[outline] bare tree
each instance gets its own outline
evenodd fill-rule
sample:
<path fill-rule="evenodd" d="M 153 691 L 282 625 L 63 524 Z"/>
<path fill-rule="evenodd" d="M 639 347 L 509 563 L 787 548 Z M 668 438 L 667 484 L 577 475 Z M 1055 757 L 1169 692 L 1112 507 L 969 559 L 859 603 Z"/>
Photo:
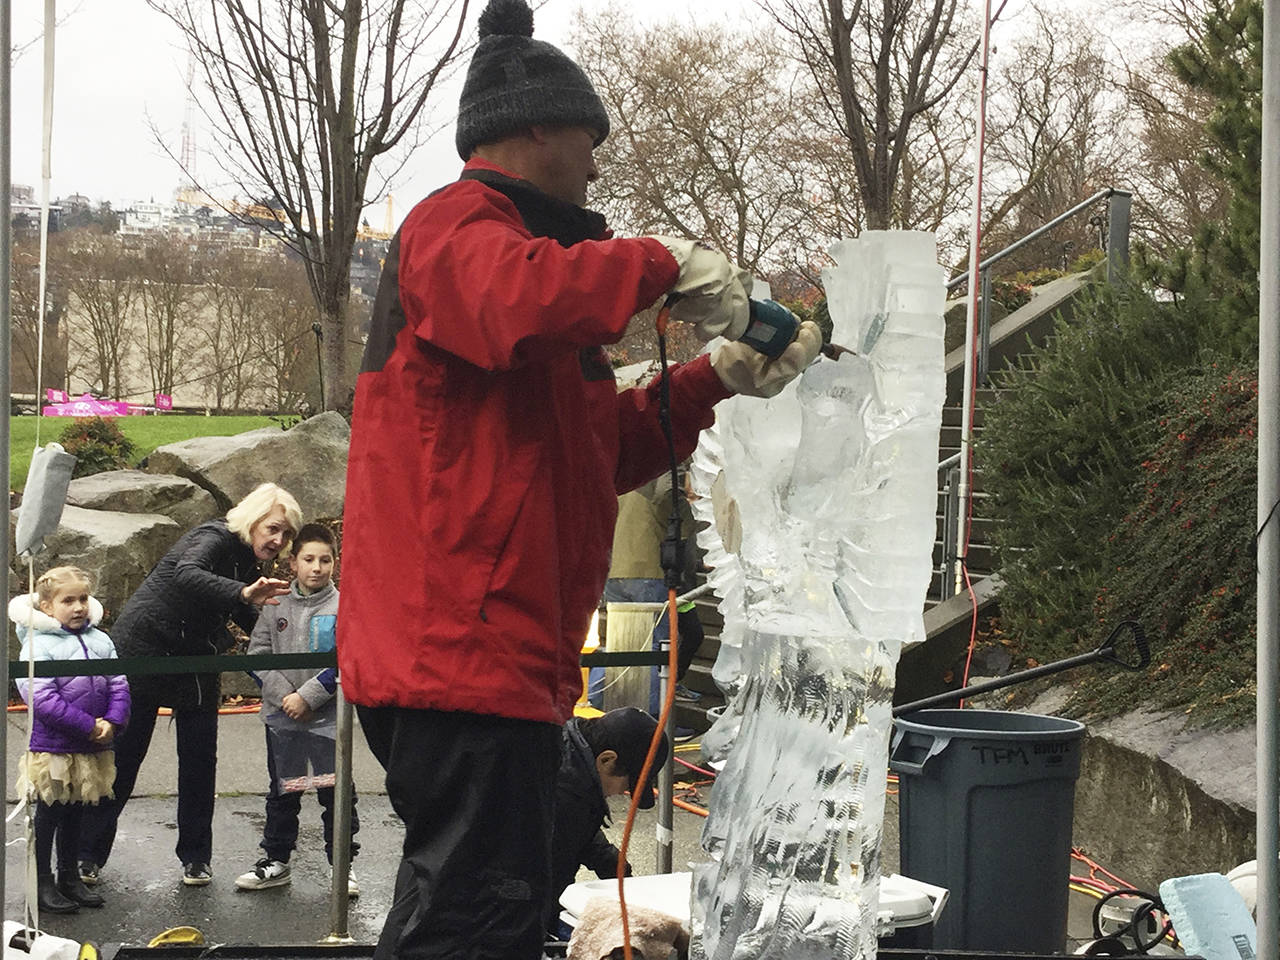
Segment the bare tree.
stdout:
<path fill-rule="evenodd" d="M 1162 59 L 1130 69 L 1126 86 L 1130 101 L 1142 122 L 1134 143 L 1138 157 L 1135 167 L 1135 233 L 1159 256 L 1169 256 L 1174 249 L 1187 246 L 1200 225 L 1225 218 L 1231 194 L 1228 184 L 1201 161 L 1212 145 L 1206 131 L 1215 100 L 1202 91 L 1192 90 L 1176 78 Z"/>
<path fill-rule="evenodd" d="M 265 407 L 278 411 L 291 411 L 316 395 L 319 379 L 313 346 L 314 338 L 312 327 L 318 316 L 303 270 L 295 263 L 276 261 L 265 271 L 262 284 L 255 292 L 255 302 L 252 309 L 259 318 L 249 336 L 261 384 L 260 399 Z"/>
<path fill-rule="evenodd" d="M 1106 186 L 1132 186 L 1132 132 L 1128 118 L 1128 106 L 1117 75 L 1104 55 L 1106 39 L 1096 26 L 1055 6 L 1032 4 L 1031 29 L 998 51 L 990 89 L 990 117 L 987 156 L 987 194 L 991 199 L 983 213 L 992 251 L 1030 232 Z M 1099 229 L 1083 217 L 1066 223 L 1009 262 L 1009 268 L 1057 266 L 1098 244 Z"/>
<path fill-rule="evenodd" d="M 965 20 L 968 5 L 958 0 L 843 0 L 762 0 L 763 7 L 792 40 L 795 53 L 810 73 L 828 127 L 839 134 L 845 165 L 851 161 L 866 228 L 879 229 L 902 225 L 902 211 L 912 209 L 912 199 L 902 197 L 904 168 L 913 145 L 913 128 L 937 110 L 955 109 L 950 100 L 976 53 L 975 24 Z M 924 179 L 915 175 L 913 185 Z"/>
<path fill-rule="evenodd" d="M 72 315 L 80 322 L 71 336 L 71 352 L 84 357 L 93 374 L 92 381 L 104 396 L 119 396 L 123 395 L 122 371 L 131 349 L 130 315 L 137 287 L 137 261 L 116 236 L 106 235 L 84 235 L 68 252 L 63 270 L 68 288 L 73 297 Z"/>
<path fill-rule="evenodd" d="M 68 292 L 63 264 L 66 246 L 65 238 L 55 235 L 51 240 L 44 310 L 39 309 L 39 242 L 33 238 L 16 238 L 12 249 L 10 286 L 12 335 L 11 374 L 15 392 L 35 392 L 37 380 L 47 386 L 61 386 L 65 380 L 66 354 L 65 334 L 60 333 L 68 305 Z M 36 377 L 39 352 L 39 324 L 43 315 L 45 338 L 41 378 Z"/>
<path fill-rule="evenodd" d="M 148 245 L 138 265 L 138 289 L 143 318 L 143 344 L 153 393 L 171 394 L 178 379 L 177 367 L 185 358 L 190 341 L 197 296 L 196 280 L 192 252 L 185 243 L 173 242 L 178 238 L 168 237 Z"/>
<path fill-rule="evenodd" d="M 795 93 L 795 73 L 774 37 L 759 31 L 733 30 L 723 25 L 660 24 L 640 30 L 627 12 L 614 7 L 578 13 L 572 41 L 610 113 L 614 130 L 597 153 L 603 176 L 592 189 L 593 204 L 605 210 L 617 224 L 634 233 L 671 233 L 708 242 L 754 272 L 810 260 L 815 243 L 831 239 L 817 236 L 811 225 L 820 187 L 811 175 L 808 138 Z"/>
<path fill-rule="evenodd" d="M 199 103 L 220 142 L 222 168 L 255 203 L 267 208 L 260 222 L 301 255 L 325 336 L 325 397 L 334 407 L 346 396 L 345 339 L 351 253 L 363 207 L 369 200 L 369 182 L 374 160 L 400 148 L 391 176 L 402 165 L 417 133 L 419 119 L 439 77 L 458 59 L 468 0 L 280 0 L 272 5 L 235 0 L 149 0 L 183 31 L 203 82 Z"/>
<path fill-rule="evenodd" d="M 203 377 L 212 391 L 215 409 L 222 410 L 226 405 L 236 410 L 243 405 L 249 387 L 254 381 L 254 360 L 258 357 L 253 335 L 259 327 L 273 321 L 265 309 L 270 278 L 276 270 L 274 262 L 266 262 L 257 250 L 226 250 L 211 257 L 204 273 L 205 312 L 198 328 L 198 338 L 203 344 L 205 361 L 210 371 Z"/>

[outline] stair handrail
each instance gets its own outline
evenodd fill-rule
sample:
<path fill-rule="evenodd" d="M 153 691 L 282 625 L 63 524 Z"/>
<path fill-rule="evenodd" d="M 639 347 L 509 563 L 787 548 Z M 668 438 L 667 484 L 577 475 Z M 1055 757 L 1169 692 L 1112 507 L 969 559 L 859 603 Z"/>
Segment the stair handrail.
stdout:
<path fill-rule="evenodd" d="M 1108 283 L 1118 283 L 1127 270 L 1129 262 L 1130 215 L 1132 191 L 1107 186 L 1088 198 L 980 262 L 977 268 L 979 283 L 976 383 L 985 384 L 989 372 L 990 332 L 991 267 L 998 262 L 1064 222 L 1087 210 L 1100 201 L 1108 200 L 1107 235 L 1105 249 L 1107 266 L 1106 277 Z M 964 559 L 959 553 L 959 529 L 950 529 L 962 510 L 967 511 L 968 489 L 960 497 L 966 504 L 954 504 L 956 478 L 948 473 L 955 472 L 962 458 L 966 439 L 961 436 L 962 451 L 947 457 L 938 464 L 938 475 L 947 474 L 947 509 L 944 516 L 941 598 L 945 599 L 958 590 L 961 565 Z M 948 292 L 969 281 L 974 271 L 971 267 L 945 283 Z M 955 589 L 949 589 L 948 567 L 954 572 Z"/>
<path fill-rule="evenodd" d="M 1114 282 L 1117 273 L 1128 265 L 1129 211 L 1132 192 L 1121 188 L 1109 187 L 1100 190 L 1085 200 L 979 263 L 978 270 L 980 276 L 993 265 L 1060 224 L 1086 210 L 1103 199 L 1110 200 L 1107 250 L 1108 256 L 1108 282 Z M 946 288 L 949 292 L 967 281 L 973 272 L 971 268 L 947 281 Z"/>
<path fill-rule="evenodd" d="M 1077 215 L 1103 199 L 1110 201 L 1108 210 L 1107 275 L 1108 282 L 1115 282 L 1129 263 L 1129 215 L 1132 192 L 1119 188 L 1109 187 L 1100 190 L 1085 200 L 979 263 L 979 277 L 984 279 L 980 304 L 979 358 L 979 383 L 985 382 L 988 364 L 989 340 L 989 270 L 991 266 L 1063 222 Z M 945 286 L 948 293 L 968 280 L 973 270 L 967 270 L 947 282 Z M 960 460 L 958 453 L 938 463 L 938 473 L 942 472 Z"/>

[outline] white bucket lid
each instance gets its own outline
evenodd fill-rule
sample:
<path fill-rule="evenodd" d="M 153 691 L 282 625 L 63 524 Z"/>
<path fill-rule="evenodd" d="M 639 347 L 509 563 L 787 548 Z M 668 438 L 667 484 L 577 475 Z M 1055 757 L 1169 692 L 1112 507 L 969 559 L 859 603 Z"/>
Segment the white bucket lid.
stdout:
<path fill-rule="evenodd" d="M 877 918 L 877 933 L 882 936 L 899 928 L 921 926 L 932 922 L 934 907 L 926 888 L 917 881 L 896 874 L 882 877 L 880 881 L 879 906 Z"/>

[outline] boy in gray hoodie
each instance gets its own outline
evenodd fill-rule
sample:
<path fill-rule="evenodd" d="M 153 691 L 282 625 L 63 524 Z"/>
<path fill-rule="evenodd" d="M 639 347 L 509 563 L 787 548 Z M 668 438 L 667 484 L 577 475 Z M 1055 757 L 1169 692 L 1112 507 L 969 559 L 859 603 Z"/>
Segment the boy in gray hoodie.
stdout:
<path fill-rule="evenodd" d="M 261 846 L 265 854 L 252 869 L 236 879 L 236 886 L 243 890 L 259 890 L 291 883 L 290 856 L 297 843 L 302 792 L 314 785 L 321 806 L 326 855 L 332 864 L 334 805 L 337 671 L 300 669 L 262 671 L 254 676 L 263 689 L 260 716 L 266 728 L 267 761 L 270 783 L 266 801 L 266 821 Z M 294 575 L 289 594 L 280 598 L 279 605 L 263 610 L 251 634 L 248 654 L 313 652 L 332 648 L 339 597 L 332 580 L 337 546 L 331 530 L 320 524 L 304 524 L 293 540 L 290 568 Z M 353 788 L 351 853 L 354 857 L 360 847 L 354 838 L 359 828 Z M 359 896 L 355 876 L 349 875 L 348 896 Z"/>

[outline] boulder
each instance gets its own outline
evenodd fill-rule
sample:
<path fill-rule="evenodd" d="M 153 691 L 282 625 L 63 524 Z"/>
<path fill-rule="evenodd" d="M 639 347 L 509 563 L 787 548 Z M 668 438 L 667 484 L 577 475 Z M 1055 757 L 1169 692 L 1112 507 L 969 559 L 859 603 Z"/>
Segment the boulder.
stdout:
<path fill-rule="evenodd" d="M 65 506 L 58 530 L 46 540 L 45 549 L 35 557 L 36 575 L 54 566 L 75 565 L 85 569 L 94 578 L 94 592 L 105 608 L 104 625 L 109 625 L 155 564 L 186 530 L 168 516 L 85 509 L 75 506 Z M 27 583 L 27 560 L 19 557 L 14 563 L 21 583 Z"/>
<path fill-rule="evenodd" d="M 272 427 L 224 437 L 200 437 L 156 448 L 144 462 L 147 474 L 173 474 L 191 480 L 212 495 L 223 513 L 263 481 L 279 483 L 297 498 L 305 519 L 340 516 L 344 507 L 346 466 L 350 432 L 347 421 L 337 412 L 328 412 L 304 420 L 286 432 Z"/>
<path fill-rule="evenodd" d="M 117 470 L 97 474 L 73 480 L 68 487 L 67 504 L 84 508 L 138 514 L 155 514 L 171 517 L 184 532 L 220 514 L 217 503 L 210 493 L 188 479 L 171 475 L 155 475 L 136 470 Z"/>

